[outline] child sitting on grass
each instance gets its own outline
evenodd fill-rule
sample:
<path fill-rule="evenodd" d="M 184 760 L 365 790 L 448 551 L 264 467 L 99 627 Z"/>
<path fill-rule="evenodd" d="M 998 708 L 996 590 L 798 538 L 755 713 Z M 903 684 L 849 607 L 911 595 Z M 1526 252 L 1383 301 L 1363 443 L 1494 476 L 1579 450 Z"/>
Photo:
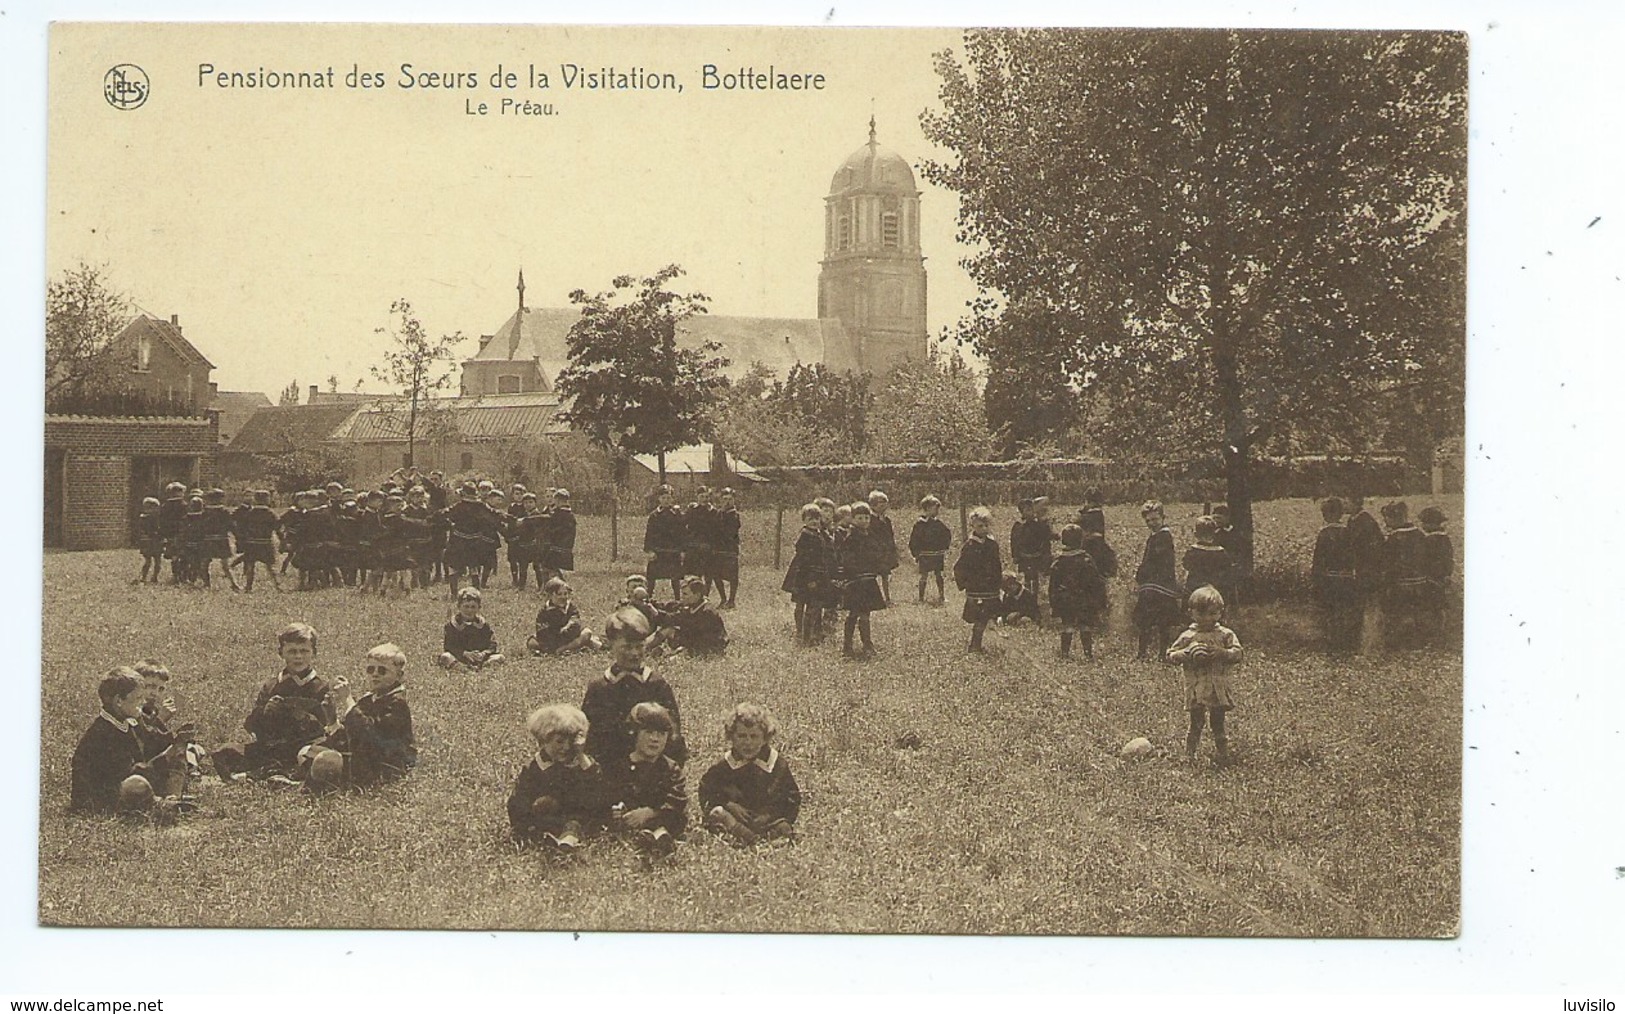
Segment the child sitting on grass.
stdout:
<path fill-rule="evenodd" d="M 705 578 L 691 575 L 683 579 L 680 599 L 674 607 L 663 611 L 662 624 L 651 647 L 670 644 L 674 650 L 697 656 L 722 654 L 729 642 L 723 617 L 707 601 L 708 586 Z"/>
<path fill-rule="evenodd" d="M 666 752 L 679 766 L 687 761 L 688 751 L 682 733 L 680 712 L 674 690 L 664 679 L 644 664 L 645 651 L 652 631 L 642 614 L 633 608 L 616 610 L 607 623 L 605 634 L 611 655 L 610 667 L 586 686 L 581 708 L 592 726 L 585 749 L 594 757 L 612 757 L 630 753 L 635 738 L 625 724 L 633 708 L 640 703 L 649 702 L 661 705 L 671 715 L 673 730 Z"/>
<path fill-rule="evenodd" d="M 460 666 L 475 670 L 502 662 L 506 659 L 499 651 L 494 631 L 478 612 L 483 598 L 478 588 L 462 588 L 456 595 L 457 613 L 444 625 L 443 650 L 437 661 L 442 668 L 453 669 Z"/>
<path fill-rule="evenodd" d="M 607 817 L 602 769 L 584 750 L 590 725 L 584 712 L 568 704 L 551 704 L 538 709 L 530 714 L 525 726 L 538 745 L 538 752 L 518 774 L 506 803 L 513 839 L 523 843 L 539 843 L 568 854 L 580 848 L 584 839 L 601 829 Z"/>
<path fill-rule="evenodd" d="M 306 623 L 292 623 L 278 634 L 277 647 L 284 667 L 278 676 L 263 683 L 243 727 L 254 736 L 249 743 L 222 747 L 213 751 L 214 767 L 222 779 L 237 780 L 246 777 L 278 778 L 284 783 L 297 766 L 299 750 L 323 737 L 333 718 L 329 684 L 314 669 L 318 634 Z"/>
<path fill-rule="evenodd" d="M 173 744 L 157 757 L 145 759 L 134 728 L 145 696 L 140 677 L 128 666 L 118 666 L 99 682 L 97 693 L 102 709 L 75 747 L 71 765 L 70 811 L 97 814 L 144 811 L 163 806 L 154 785 L 153 766 L 161 762 L 181 762 L 183 748 Z"/>
<path fill-rule="evenodd" d="M 1210 585 L 1194 590 L 1188 601 L 1194 622 L 1182 632 L 1165 654 L 1166 663 L 1183 665 L 1186 679 L 1186 704 L 1189 711 L 1190 723 L 1186 744 L 1187 759 L 1194 763 L 1204 724 L 1211 724 L 1215 746 L 1215 766 L 1227 765 L 1230 759 L 1224 721 L 1225 712 L 1233 707 L 1232 687 L 1229 675 L 1230 668 L 1242 658 L 1242 646 L 1234 632 L 1218 623 L 1225 607 L 1222 595 Z"/>
<path fill-rule="evenodd" d="M 572 602 L 573 588 L 561 578 L 553 577 L 544 584 L 543 589 L 547 596 L 547 602 L 537 614 L 534 635 L 527 639 L 527 649 L 531 655 L 560 655 L 584 649 L 600 649 L 604 644 L 581 621 L 579 608 Z"/>
<path fill-rule="evenodd" d="M 664 752 L 676 728 L 671 713 L 657 703 L 645 702 L 633 706 L 626 724 L 633 737 L 631 753 L 610 754 L 603 759 L 606 797 L 611 803 L 611 828 L 629 835 L 637 847 L 656 853 L 671 852 L 686 829 L 688 797 L 681 767 Z"/>
<path fill-rule="evenodd" d="M 617 611 L 623 608 L 632 608 L 642 613 L 652 629 L 657 629 L 663 621 L 665 613 L 651 601 L 647 578 L 641 574 L 631 574 L 624 581 L 624 596 L 616 605 Z"/>
<path fill-rule="evenodd" d="M 765 838 L 792 840 L 801 802 L 800 791 L 787 762 L 771 743 L 778 730 L 772 714 L 764 707 L 751 703 L 740 703 L 723 727 L 731 748 L 703 775 L 699 787 L 699 799 L 706 826 L 748 846 Z"/>
<path fill-rule="evenodd" d="M 392 642 L 371 648 L 362 659 L 369 690 L 358 699 L 353 698 L 348 681 L 341 676 L 332 684 L 338 723 L 321 741 L 302 750 L 300 755 L 308 788 L 368 788 L 405 777 L 417 761 L 412 719 L 404 688 L 405 653 Z"/>
<path fill-rule="evenodd" d="M 1019 627 L 1039 624 L 1039 605 L 1035 589 L 1027 586 L 1020 575 L 1007 570 L 1002 577 L 1001 592 L 996 609 L 998 622 L 1004 626 Z"/>
<path fill-rule="evenodd" d="M 172 675 L 163 664 L 149 659 L 136 663 L 132 668 L 141 679 L 145 698 L 137 715 L 134 730 L 141 745 L 143 758 L 153 764 L 154 788 L 160 796 L 180 796 L 185 794 L 188 781 L 202 777 L 201 762 L 205 752 L 195 743 L 196 727 L 192 722 L 176 722 L 177 707 L 168 685 Z M 178 744 L 179 753 L 167 751 Z M 155 760 L 161 756 L 173 759 Z"/>

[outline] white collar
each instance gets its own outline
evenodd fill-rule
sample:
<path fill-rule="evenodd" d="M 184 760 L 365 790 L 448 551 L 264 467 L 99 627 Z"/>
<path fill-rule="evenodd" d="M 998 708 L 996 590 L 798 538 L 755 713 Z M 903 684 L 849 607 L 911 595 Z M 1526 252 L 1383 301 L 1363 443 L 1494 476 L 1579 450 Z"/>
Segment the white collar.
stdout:
<path fill-rule="evenodd" d="M 297 686 L 302 687 L 306 686 L 316 678 L 316 671 L 313 665 L 302 677 L 288 672 L 284 670 L 278 679 L 289 679 Z"/>
<path fill-rule="evenodd" d="M 772 773 L 776 765 L 779 755 L 776 747 L 770 746 L 767 758 L 763 760 L 760 756 L 749 761 L 741 761 L 734 757 L 731 748 L 724 751 L 723 758 L 730 768 L 734 770 L 753 764 L 765 772 Z"/>
<path fill-rule="evenodd" d="M 121 732 L 130 732 L 134 728 L 135 720 L 128 720 L 116 718 L 104 708 L 101 709 L 98 717 L 105 720 L 110 723 Z"/>
<path fill-rule="evenodd" d="M 631 675 L 640 682 L 647 682 L 653 675 L 653 671 L 646 664 L 631 673 L 615 671 L 613 663 L 605 671 L 605 679 L 612 684 L 618 683 L 624 676 Z"/>
<path fill-rule="evenodd" d="M 483 624 L 483 616 L 477 615 L 472 621 L 464 621 L 460 613 L 454 613 L 451 621 L 454 626 L 460 629 L 470 626 L 479 626 Z"/>
<path fill-rule="evenodd" d="M 576 761 L 567 766 L 581 770 L 588 770 L 592 765 L 592 760 L 585 752 L 578 754 Z M 539 750 L 533 758 L 540 771 L 545 771 L 558 763 L 545 757 Z"/>

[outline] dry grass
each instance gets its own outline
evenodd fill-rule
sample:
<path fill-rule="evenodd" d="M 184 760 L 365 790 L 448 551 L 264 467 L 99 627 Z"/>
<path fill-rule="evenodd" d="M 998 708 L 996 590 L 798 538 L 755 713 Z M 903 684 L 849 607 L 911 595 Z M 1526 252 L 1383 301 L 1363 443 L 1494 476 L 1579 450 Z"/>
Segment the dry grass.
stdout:
<path fill-rule="evenodd" d="M 1029 630 L 989 637 L 990 655 L 966 656 L 957 610 L 903 605 L 874 617 L 879 660 L 844 663 L 834 648 L 793 648 L 788 606 L 770 567 L 747 567 L 740 609 L 727 615 L 735 646 L 722 660 L 666 662 L 695 750 L 689 785 L 722 747 L 720 719 L 740 699 L 768 703 L 807 798 L 797 846 L 741 852 L 698 834 L 669 865 L 649 869 L 630 851 L 608 842 L 564 864 L 507 845 L 502 802 L 511 776 L 530 751 L 520 723 L 527 709 L 549 700 L 576 701 L 603 657 L 518 661 L 490 675 L 445 675 L 427 666 L 449 607 L 440 595 L 384 603 L 342 591 L 250 595 L 125 584 L 140 562 L 133 552 L 51 555 L 45 560 L 40 921 L 58 925 L 269 926 L 638 929 L 844 932 L 1439 936 L 1454 933 L 1460 908 L 1461 655 L 1427 651 L 1334 663 L 1307 647 L 1308 619 L 1294 609 L 1244 610 L 1232 622 L 1248 647 L 1231 724 L 1237 767 L 1189 769 L 1166 758 L 1120 762 L 1117 748 L 1139 734 L 1176 756 L 1183 748 L 1182 683 L 1177 669 L 1136 663 L 1121 622 L 1094 663 L 1057 661 L 1053 633 Z M 299 618 L 321 631 L 319 668 L 352 676 L 364 649 L 385 639 L 403 644 L 423 761 L 411 780 L 374 796 L 315 799 L 256 786 L 202 785 L 202 812 L 180 827 L 165 829 L 65 816 L 69 755 L 95 710 L 94 683 L 110 665 L 152 655 L 170 664 L 182 706 L 212 744 L 234 737 L 257 682 L 275 670 L 274 630 Z M 624 567 L 609 567 L 598 521 L 587 519 L 575 586 L 586 613 L 613 602 Z M 1261 504 L 1272 538 L 1261 544 L 1261 559 L 1288 559 L 1313 539 L 1312 504 Z M 485 612 L 509 647 L 522 640 L 538 607 L 534 592 L 490 591 Z M 747 563 L 771 558 L 772 513 L 747 520 Z M 1139 556 L 1132 512 L 1111 512 L 1126 570 Z M 893 748 L 903 732 L 919 735 L 920 750 Z"/>

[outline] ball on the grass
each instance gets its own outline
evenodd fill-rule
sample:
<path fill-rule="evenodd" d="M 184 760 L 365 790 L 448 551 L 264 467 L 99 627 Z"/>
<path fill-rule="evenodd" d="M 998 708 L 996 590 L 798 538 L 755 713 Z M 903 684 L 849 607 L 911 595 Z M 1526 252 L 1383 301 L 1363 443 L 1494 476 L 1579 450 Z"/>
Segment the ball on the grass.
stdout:
<path fill-rule="evenodd" d="M 1153 747 L 1149 739 L 1142 737 L 1137 737 L 1126 743 L 1120 751 L 1120 757 L 1127 759 L 1139 759 L 1152 755 Z"/>

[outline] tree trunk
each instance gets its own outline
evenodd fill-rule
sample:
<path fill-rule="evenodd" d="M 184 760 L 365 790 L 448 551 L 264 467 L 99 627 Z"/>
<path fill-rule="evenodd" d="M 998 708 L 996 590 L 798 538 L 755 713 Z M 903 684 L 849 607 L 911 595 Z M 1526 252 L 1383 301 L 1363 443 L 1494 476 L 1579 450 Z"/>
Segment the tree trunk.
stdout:
<path fill-rule="evenodd" d="M 667 484 L 666 463 L 666 453 L 663 451 L 657 453 L 658 481 L 661 486 Z"/>

